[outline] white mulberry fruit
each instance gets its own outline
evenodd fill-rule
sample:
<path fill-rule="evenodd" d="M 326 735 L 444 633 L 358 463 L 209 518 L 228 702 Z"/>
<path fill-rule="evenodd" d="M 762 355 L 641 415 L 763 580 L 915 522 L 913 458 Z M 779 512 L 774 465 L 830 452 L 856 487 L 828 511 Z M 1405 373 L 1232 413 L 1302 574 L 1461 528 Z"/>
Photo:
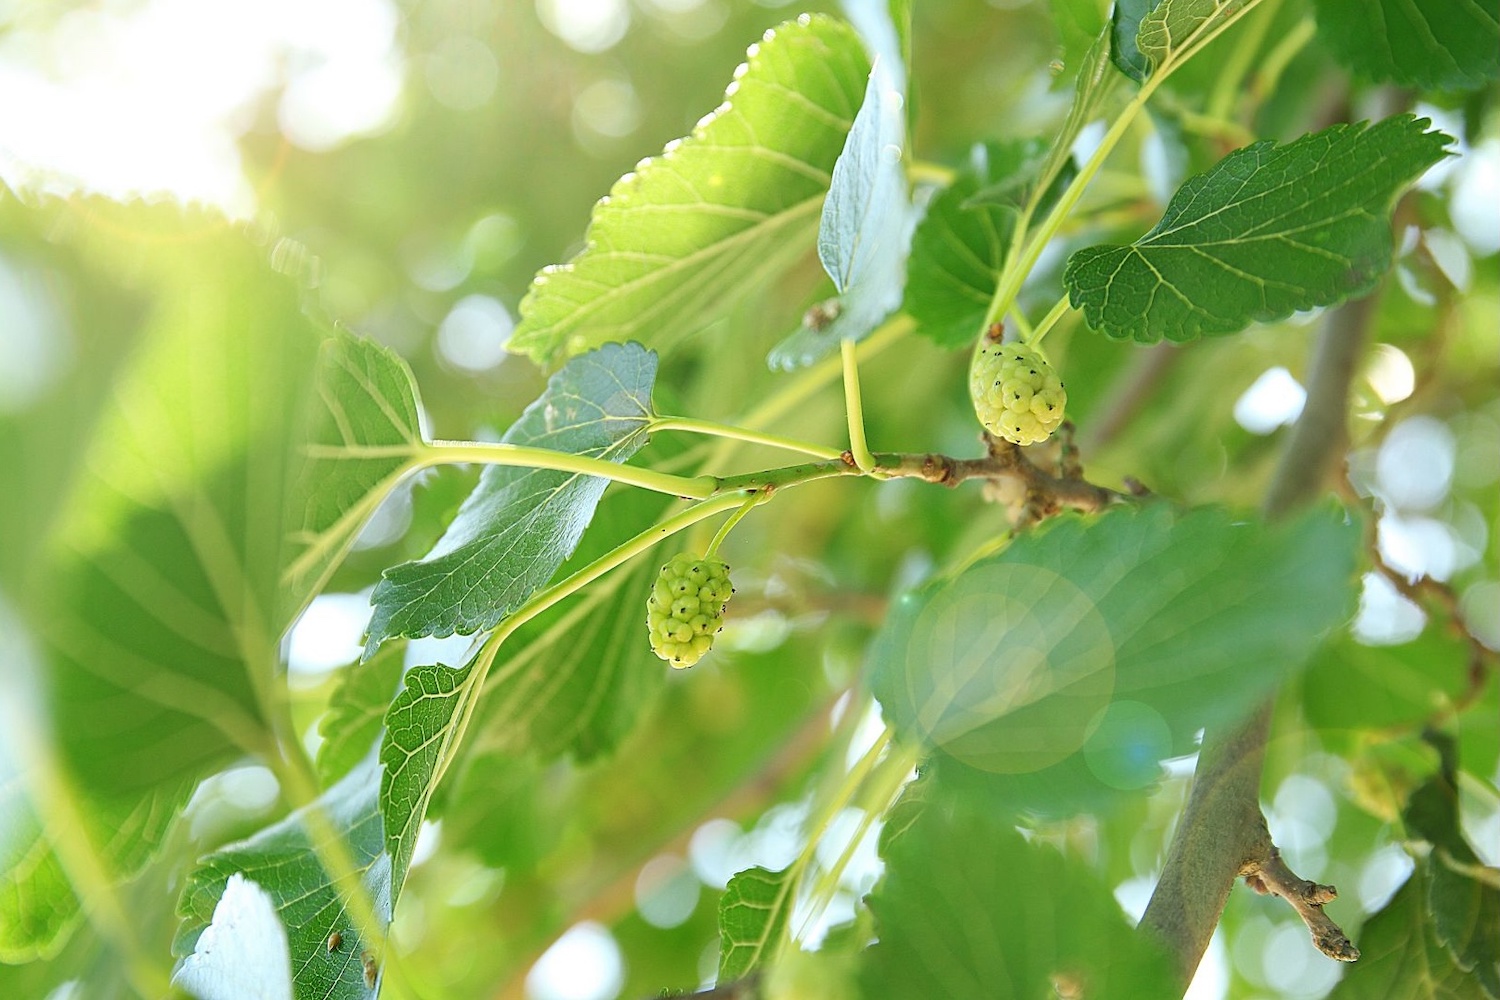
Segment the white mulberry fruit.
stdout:
<path fill-rule="evenodd" d="M 687 554 L 678 554 L 662 567 L 648 599 L 647 622 L 651 648 L 657 656 L 679 669 L 692 666 L 711 649 L 714 636 L 722 628 L 724 609 L 733 591 L 727 565 L 713 560 L 698 560 Z"/>
<path fill-rule="evenodd" d="M 988 343 L 976 354 L 970 373 L 970 391 L 977 416 L 988 432 L 1019 445 L 1028 445 L 1046 441 L 1062 422 L 1066 401 L 1064 386 L 1052 368 L 1035 349 L 1019 344 Z"/>

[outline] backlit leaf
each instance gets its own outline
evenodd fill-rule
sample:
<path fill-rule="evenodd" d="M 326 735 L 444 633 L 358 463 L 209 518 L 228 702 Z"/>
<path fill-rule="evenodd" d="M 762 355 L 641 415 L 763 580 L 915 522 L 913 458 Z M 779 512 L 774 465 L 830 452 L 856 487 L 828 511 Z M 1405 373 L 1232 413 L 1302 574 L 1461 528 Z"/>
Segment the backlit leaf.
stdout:
<path fill-rule="evenodd" d="M 858 37 L 846 24 L 824 16 L 806 16 L 772 30 L 750 50 L 721 106 L 701 121 L 691 134 L 621 178 L 594 209 L 585 249 L 569 263 L 541 271 L 520 306 L 521 321 L 508 345 L 546 364 L 605 342 L 638 339 L 659 348 L 705 326 L 759 281 L 775 275 L 808 251 L 837 158 L 856 113 L 870 67 Z"/>
<path fill-rule="evenodd" d="M 319 360 L 316 407 L 305 460 L 296 484 L 294 516 L 301 519 L 292 541 L 292 559 L 283 576 L 298 605 L 319 591 L 338 559 L 348 550 L 359 530 L 400 479 L 416 468 L 424 446 L 415 384 L 407 364 L 391 350 L 374 342 L 339 331 L 324 344 Z"/>

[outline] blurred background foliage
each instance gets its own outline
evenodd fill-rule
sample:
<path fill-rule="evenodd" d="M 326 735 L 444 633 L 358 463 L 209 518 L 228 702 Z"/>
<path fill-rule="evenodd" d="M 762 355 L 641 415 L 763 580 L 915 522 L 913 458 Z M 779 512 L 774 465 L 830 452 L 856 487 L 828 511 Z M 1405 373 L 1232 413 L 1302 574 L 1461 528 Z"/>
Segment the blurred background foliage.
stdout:
<path fill-rule="evenodd" d="M 277 266 L 308 287 L 316 314 L 396 348 L 413 366 L 436 438 L 495 437 L 542 388 L 544 373 L 501 349 L 532 274 L 580 249 L 590 206 L 615 179 L 715 107 L 748 42 L 811 5 L 739 0 L 590 0 L 274 3 L 174 0 L 79 3 L 0 3 L 0 177 L 15 191 L 200 199 L 240 219 Z M 745 522 L 725 549 L 741 590 L 722 650 L 689 674 L 652 681 L 647 711 L 614 752 L 589 761 L 530 757 L 498 737 L 476 740 L 442 787 L 392 928 L 390 996 L 604 1000 L 696 988 L 716 971 L 718 893 L 734 870 L 790 861 L 808 794 L 870 730 L 859 676 L 863 647 L 893 591 L 969 554 L 1004 528 L 1004 514 L 970 490 L 825 482 Z M 1451 630 L 1454 607 L 1489 649 L 1500 647 L 1500 229 L 1500 145 L 1491 89 L 1423 96 L 1418 109 L 1459 139 L 1459 157 L 1434 170 L 1399 207 L 1400 259 L 1380 295 L 1375 341 L 1357 389 L 1347 498 L 1373 507 L 1372 534 L 1403 587 L 1372 571 L 1353 630 L 1332 640 L 1284 700 L 1264 787 L 1272 833 L 1300 875 L 1341 887 L 1331 911 L 1353 935 L 1411 871 L 1399 824 L 1404 795 L 1436 769 L 1436 754 L 1419 739 L 1422 724 L 1456 698 L 1464 826 L 1488 865 L 1500 864 L 1495 678 L 1472 691 L 1470 639 Z M 1129 475 L 1184 503 L 1256 504 L 1301 395 L 1311 316 L 1188 347 L 1119 345 L 1069 323 L 1050 334 L 1092 479 L 1112 484 Z M 39 505 L 73 475 L 71 446 L 131 345 L 150 294 L 138 260 L 76 252 L 68 232 L 38 231 L 12 193 L 0 195 L 0 425 L 46 427 L 51 446 L 0 450 L 0 570 L 30 560 Z M 1266 8 L 1172 81 L 1149 128 L 1139 128 L 1088 195 L 1084 240 L 1134 237 L 1156 219 L 1175 184 L 1253 136 L 1287 139 L 1329 120 L 1373 115 L 1390 93 L 1348 79 L 1314 37 L 1290 47 L 1310 13 L 1290 0 Z M 914 150 L 917 158 L 957 167 L 974 141 L 1046 136 L 1067 109 L 1071 72 L 1107 14 L 1098 0 L 944 0 L 913 5 Z M 385 567 L 427 552 L 475 477 L 451 468 L 427 475 L 384 506 L 288 643 L 293 716 L 310 743 L 367 615 L 365 595 Z M 806 266 L 760 290 L 663 364 L 659 410 L 727 420 L 745 412 L 787 380 L 759 362 L 827 289 L 810 246 Z M 873 358 L 864 374 L 870 438 L 880 449 L 974 454 L 976 429 L 963 384 L 967 357 L 908 336 Z M 144 943 L 165 955 L 174 927 L 171 893 L 195 857 L 256 829 L 286 809 L 269 771 L 244 761 L 199 787 L 159 858 L 123 891 Z M 1235 892 L 1193 997 L 1313 998 L 1332 990 L 1342 970 L 1315 953 L 1291 910 L 1273 900 Z M 1103 813 L 1038 825 L 1040 834 L 1103 873 L 1127 912 L 1141 912 L 1191 771 L 1178 762 L 1154 791 Z M 107 996 L 130 995 L 110 950 L 85 930 L 45 962 L 0 966 L 2 996 Z M 843 404 L 833 389 L 814 395 L 779 426 L 791 435 L 840 442 Z M 792 963 L 793 995 L 835 997 L 853 990 L 835 949 Z M 871 839 L 850 869 L 827 922 L 848 918 L 878 872 Z M 1059 253 L 1025 304 L 1045 308 L 1055 297 Z M 753 448 L 736 457 L 737 470 L 777 463 Z M 1224 92 L 1223 67 L 1242 61 L 1240 85 Z M 672 459 L 665 441 L 642 457 Z"/>

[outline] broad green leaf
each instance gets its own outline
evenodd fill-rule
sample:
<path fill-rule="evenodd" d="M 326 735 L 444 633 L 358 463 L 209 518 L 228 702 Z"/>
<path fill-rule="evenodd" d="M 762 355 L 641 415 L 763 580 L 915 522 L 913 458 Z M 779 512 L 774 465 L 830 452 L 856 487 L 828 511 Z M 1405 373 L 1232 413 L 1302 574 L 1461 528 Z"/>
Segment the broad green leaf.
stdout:
<path fill-rule="evenodd" d="M 379 738 L 386 713 L 400 685 L 406 648 L 405 643 L 393 643 L 384 647 L 371 658 L 348 665 L 341 670 L 339 682 L 330 699 L 327 712 L 319 722 L 318 730 L 322 740 L 317 753 L 317 771 L 325 787 L 338 781 L 366 756 L 371 745 Z"/>
<path fill-rule="evenodd" d="M 1436 939 L 1425 901 L 1428 886 L 1420 866 L 1384 907 L 1366 922 L 1357 942 L 1362 957 L 1347 969 L 1327 1000 L 1477 1000 L 1475 977 L 1459 968 Z"/>
<path fill-rule="evenodd" d="M 51 957 L 63 945 L 83 913 L 40 819 L 33 809 L 20 775 L 7 770 L 0 773 L 0 962 L 17 964 Z M 4 763 L 4 740 L 0 737 L 0 765 Z"/>
<path fill-rule="evenodd" d="M 1151 67 L 1149 60 L 1140 52 L 1137 42 L 1142 20 L 1163 0 L 1118 0 L 1112 5 L 1109 50 L 1110 59 L 1121 72 L 1138 83 L 1143 82 L 1149 74 Z"/>
<path fill-rule="evenodd" d="M 388 638 L 469 634 L 492 627 L 546 583 L 578 543 L 608 482 L 601 478 L 557 471 L 490 465 L 432 552 L 424 559 L 387 569 L 371 597 L 374 610 L 367 634 L 366 657 Z M 646 442 L 657 357 L 637 344 L 611 344 L 573 360 L 552 376 L 546 389 L 501 438 L 506 443 L 544 448 L 624 463 Z"/>
<path fill-rule="evenodd" d="M 1442 704 L 1458 698 L 1466 687 L 1469 651 L 1464 642 L 1439 628 L 1431 628 L 1412 642 L 1393 646 L 1367 646 L 1346 633 L 1337 637 L 1312 657 L 1301 684 L 1303 710 L 1310 724 L 1324 731 L 1418 727 Z"/>
<path fill-rule="evenodd" d="M 1424 131 L 1428 121 L 1400 115 L 1371 125 L 1337 125 L 1284 145 L 1262 141 L 1234 152 L 1209 171 L 1189 179 L 1173 197 L 1161 221 L 1150 232 L 1129 246 L 1099 245 L 1080 250 L 1070 257 L 1063 277 L 1073 305 L 1083 310 L 1089 326 L 1117 339 L 1186 341 L 1202 336 L 1237 332 L 1252 322 L 1272 322 L 1299 310 L 1332 305 L 1370 290 L 1390 264 L 1393 246 L 1388 212 L 1395 195 L 1445 154 L 1446 135 Z"/>
<path fill-rule="evenodd" d="M 391 350 L 372 341 L 339 331 L 324 344 L 319 359 L 316 410 L 310 430 L 306 458 L 296 484 L 294 516 L 301 521 L 292 539 L 293 557 L 283 576 L 293 601 L 299 605 L 320 590 L 329 572 L 353 542 L 359 530 L 402 477 L 415 469 L 424 445 L 416 387 L 407 364 Z"/>
<path fill-rule="evenodd" d="M 1237 717 L 1303 663 L 1329 629 L 1344 622 L 1352 607 L 1358 527 L 1319 511 L 1288 525 L 1270 527 L 1211 508 L 1178 515 L 1163 505 L 1112 511 L 1092 521 L 1071 517 L 1017 539 L 1008 548 L 902 598 L 894 609 L 872 652 L 875 690 L 888 720 L 906 737 L 922 741 L 983 772 L 1014 774 L 1042 770 L 1082 751 L 1087 770 L 1106 786 L 1139 787 L 1143 763 L 1129 757 L 1186 752 L 1197 729 Z"/>
<path fill-rule="evenodd" d="M 191 955 L 212 923 L 230 880 L 236 875 L 257 885 L 269 898 L 286 934 L 293 973 L 293 997 L 300 1000 L 374 1000 L 376 987 L 367 985 L 363 957 L 367 952 L 377 966 L 384 942 L 364 940 L 312 843 L 303 813 L 299 811 L 245 840 L 219 849 L 205 858 L 191 874 L 178 906 L 184 922 L 173 945 L 176 955 Z M 373 753 L 317 801 L 350 856 L 382 928 L 389 922 L 393 898 L 390 880 L 390 858 L 383 850 L 382 821 L 377 805 L 378 765 Z M 248 981 L 240 983 L 242 996 L 254 996 L 260 983 L 252 969 Z"/>
<path fill-rule="evenodd" d="M 786 930 L 795 895 L 795 883 L 791 868 L 777 872 L 755 867 L 737 873 L 730 880 L 719 903 L 719 922 L 720 940 L 718 981 L 724 983 L 742 978 L 757 968 L 774 953 Z"/>
<path fill-rule="evenodd" d="M 392 899 L 398 898 L 411 860 L 419 830 L 436 785 L 456 752 L 461 726 L 477 694 L 473 661 L 461 668 L 437 665 L 415 667 L 406 674 L 405 687 L 389 706 L 379 755 L 382 768 L 379 791 L 380 810 L 385 822 L 384 844 L 391 860 L 390 887 Z"/>
<path fill-rule="evenodd" d="M 1136 42 L 1139 54 L 1149 65 L 1152 72 L 1158 71 L 1169 61 L 1181 56 L 1188 46 L 1204 36 L 1222 21 L 1259 0 L 1160 0 L 1141 16 Z"/>
<path fill-rule="evenodd" d="M 838 348 L 840 340 L 861 340 L 900 304 L 906 258 L 915 217 L 910 203 L 903 160 L 906 143 L 906 75 L 898 35 L 884 4 L 864 1 L 846 5 L 874 57 L 861 105 L 836 163 L 823 205 L 817 244 L 819 257 L 839 294 L 836 318 L 826 325 L 807 323 L 773 350 L 768 361 L 775 369 L 805 366 Z"/>
<path fill-rule="evenodd" d="M 1456 749 L 1450 737 L 1430 732 L 1425 738 L 1437 746 L 1442 763 L 1438 772 L 1412 792 L 1402 817 L 1408 830 L 1430 842 L 1432 851 L 1419 863 L 1428 884 L 1428 904 L 1435 938 L 1449 951 L 1458 967 L 1471 974 L 1492 1000 L 1500 998 L 1500 881 L 1500 871 L 1485 868 L 1460 829 Z"/>
<path fill-rule="evenodd" d="M 867 900 L 876 920 L 878 942 L 866 953 L 859 981 L 864 1000 L 969 1000 L 976 997 L 1017 1000 L 1056 995 L 1140 998 L 1174 996 L 1168 962 L 1133 931 L 1107 886 L 1079 860 L 1066 859 L 1049 845 L 1028 844 L 1010 823 L 966 807 L 964 798 L 939 791 L 898 834 L 881 838 L 886 876 Z"/>
<path fill-rule="evenodd" d="M 699 122 L 693 133 L 625 175 L 595 207 L 584 250 L 569 263 L 541 271 L 520 306 L 521 321 L 509 342 L 510 349 L 548 364 L 601 343 L 636 338 L 658 348 L 704 327 L 759 281 L 776 275 L 807 252 L 834 166 L 859 105 L 870 66 L 858 38 L 846 24 L 824 16 L 805 16 L 772 30 L 750 50 L 719 108 Z"/>
<path fill-rule="evenodd" d="M 1319 37 L 1340 62 L 1354 72 L 1369 79 L 1428 90 L 1474 89 L 1500 76 L 1500 13 L 1493 2 L 1482 0 L 1315 0 Z"/>
<path fill-rule="evenodd" d="M 265 695 L 277 681 L 278 643 L 285 624 L 280 583 L 290 482 L 300 455 L 322 330 L 302 313 L 300 289 L 270 268 L 263 249 L 213 216 L 162 207 L 46 204 L 24 221 L 55 230 L 74 252 L 68 265 L 79 281 L 129 289 L 139 306 L 128 332 L 134 348 L 98 389 L 103 401 L 79 400 L 91 419 L 63 447 L 74 462 L 63 491 L 51 498 L 56 511 L 16 604 L 45 661 L 53 726 L 65 761 L 85 795 L 112 799 L 106 810 L 128 816 L 162 788 L 175 802 L 182 787 L 238 754 L 266 747 Z"/>
<path fill-rule="evenodd" d="M 933 199 L 913 238 L 904 308 L 917 322 L 919 332 L 946 347 L 959 347 L 974 341 L 994 293 L 1018 213 L 1013 201 L 1037 166 L 1037 154 L 1044 152 L 1037 142 L 975 145 L 968 162 L 951 185 Z"/>
<path fill-rule="evenodd" d="M 201 1000 L 240 1000 L 252 996 L 260 1000 L 293 1000 L 294 993 L 288 940 L 271 895 L 237 871 L 228 880 L 214 910 L 210 925 L 199 935 L 192 954 L 186 956 L 172 978 L 173 985 Z"/>

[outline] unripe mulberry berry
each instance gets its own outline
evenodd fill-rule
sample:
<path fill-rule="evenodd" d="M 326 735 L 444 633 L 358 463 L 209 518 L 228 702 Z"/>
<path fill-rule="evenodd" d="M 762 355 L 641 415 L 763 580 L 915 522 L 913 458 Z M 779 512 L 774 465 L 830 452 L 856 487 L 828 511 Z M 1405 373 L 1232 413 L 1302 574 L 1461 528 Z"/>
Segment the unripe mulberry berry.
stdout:
<path fill-rule="evenodd" d="M 724 609 L 733 591 L 726 564 L 712 560 L 698 560 L 686 554 L 678 554 L 662 567 L 649 597 L 647 621 L 651 647 L 654 653 L 677 668 L 690 667 L 711 649 L 714 635 L 722 629 Z"/>
<path fill-rule="evenodd" d="M 970 390 L 976 413 L 984 427 L 993 434 L 1019 445 L 1035 444 L 1046 440 L 1062 422 L 1066 400 L 1064 387 L 1054 371 L 1035 349 L 1019 344 L 988 343 L 976 354 L 970 373 Z"/>

